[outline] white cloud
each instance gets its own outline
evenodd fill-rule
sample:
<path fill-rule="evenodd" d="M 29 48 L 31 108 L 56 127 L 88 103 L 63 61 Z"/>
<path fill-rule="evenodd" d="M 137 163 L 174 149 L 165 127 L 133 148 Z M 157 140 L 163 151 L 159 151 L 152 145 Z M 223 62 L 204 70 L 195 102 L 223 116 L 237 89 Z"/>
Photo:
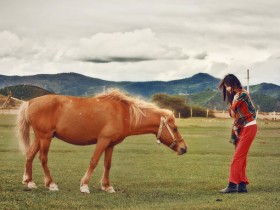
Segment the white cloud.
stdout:
<path fill-rule="evenodd" d="M 254 63 L 250 66 L 251 72 L 251 79 L 253 84 L 257 84 L 265 81 L 269 81 L 271 83 L 278 84 L 279 86 L 280 76 L 280 52 L 277 53 L 269 57 L 265 60 L 258 62 Z"/>
<path fill-rule="evenodd" d="M 280 85 L 280 79 L 275 72 L 280 71 L 278 55 L 280 47 L 280 15 L 279 11 L 280 0 L 272 0 L 267 1 L 259 0 L 238 0 L 234 1 L 226 0 L 222 3 L 218 0 L 206 1 L 177 0 L 173 1 L 163 0 L 148 1 L 148 0 L 137 1 L 121 0 L 116 3 L 112 0 L 96 1 L 87 0 L 78 2 L 64 0 L 58 1 L 51 0 L 46 3 L 34 0 L 18 2 L 16 6 L 12 1 L 4 1 L 0 3 L 0 74 L 20 74 L 55 73 L 72 71 L 94 77 L 116 81 L 127 80 L 139 81 L 152 80 L 168 80 L 184 78 L 200 72 L 205 72 L 220 78 L 229 73 L 233 73 L 243 80 L 246 76 L 246 69 L 251 69 L 253 83 L 272 82 Z"/>
<path fill-rule="evenodd" d="M 55 42 L 48 42 L 44 43 L 43 41 L 39 42 L 36 40 L 32 40 L 28 38 L 24 37 L 20 37 L 16 34 L 9 31 L 3 31 L 1 32 L 0 33 L 0 58 L 8 58 L 29 59 L 30 61 L 35 60 L 57 60 L 61 57 L 63 53 L 59 49 L 63 49 L 64 52 L 63 46 L 61 46 Z"/>
<path fill-rule="evenodd" d="M 208 72 L 206 72 L 213 75 L 214 76 L 215 74 L 215 77 L 222 78 L 227 74 L 229 73 L 229 65 L 227 63 L 217 62 L 213 62 L 208 69 Z"/>
<path fill-rule="evenodd" d="M 19 38 L 16 34 L 12 33 L 9 31 L 3 31 L 1 32 L 0 33 L 0 58 L 7 57 L 16 57 L 20 56 L 23 52 L 26 45 L 26 41 Z M 26 52 L 30 52 L 29 47 L 27 51 L 26 49 Z"/>
<path fill-rule="evenodd" d="M 199 59 L 197 60 L 201 60 L 206 59 L 207 55 L 207 52 L 203 51 L 205 52 L 202 52 L 194 56 L 194 58 Z"/>
<path fill-rule="evenodd" d="M 150 60 L 165 59 L 186 59 L 189 57 L 184 53 L 182 48 L 174 47 L 170 46 L 166 43 L 159 39 L 154 32 L 150 29 L 143 29 L 141 30 L 137 30 L 130 32 L 103 33 L 99 33 L 89 38 L 84 38 L 80 39 L 78 47 L 75 49 L 71 49 L 67 54 L 71 57 L 79 60 L 93 62 L 105 62 L 130 62 Z"/>

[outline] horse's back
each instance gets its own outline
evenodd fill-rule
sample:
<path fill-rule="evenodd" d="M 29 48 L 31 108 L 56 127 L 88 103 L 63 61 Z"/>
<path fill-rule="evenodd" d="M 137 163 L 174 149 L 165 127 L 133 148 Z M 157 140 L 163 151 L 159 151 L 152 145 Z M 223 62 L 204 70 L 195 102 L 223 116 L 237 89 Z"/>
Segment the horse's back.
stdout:
<path fill-rule="evenodd" d="M 114 101 L 99 100 L 98 98 L 85 98 L 69 96 L 51 95 L 44 96 L 32 99 L 29 103 L 29 116 L 33 129 L 39 132 L 49 133 L 47 135 L 54 135 L 70 143 L 77 144 L 88 144 L 95 143 L 97 138 L 103 131 L 107 135 L 118 136 L 120 131 L 121 133 L 124 127 L 123 123 L 127 117 L 128 111 L 124 109 L 120 102 Z M 81 139 L 84 142 L 80 142 Z"/>

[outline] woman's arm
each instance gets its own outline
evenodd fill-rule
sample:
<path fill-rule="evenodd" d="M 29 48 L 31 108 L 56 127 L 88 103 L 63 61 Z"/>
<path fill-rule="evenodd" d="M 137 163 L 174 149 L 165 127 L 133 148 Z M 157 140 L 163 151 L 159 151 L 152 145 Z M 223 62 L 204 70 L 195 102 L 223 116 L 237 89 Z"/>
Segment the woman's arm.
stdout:
<path fill-rule="evenodd" d="M 236 116 L 234 111 L 230 108 L 229 109 L 229 113 L 232 118 L 236 118 L 234 117 Z"/>
<path fill-rule="evenodd" d="M 238 104 L 239 104 L 238 99 L 239 95 L 240 97 L 240 92 L 239 92 L 235 94 L 233 100 L 232 104 L 230 105 L 229 106 L 229 113 L 231 117 L 235 118 L 236 114 L 235 113 L 235 109 Z"/>

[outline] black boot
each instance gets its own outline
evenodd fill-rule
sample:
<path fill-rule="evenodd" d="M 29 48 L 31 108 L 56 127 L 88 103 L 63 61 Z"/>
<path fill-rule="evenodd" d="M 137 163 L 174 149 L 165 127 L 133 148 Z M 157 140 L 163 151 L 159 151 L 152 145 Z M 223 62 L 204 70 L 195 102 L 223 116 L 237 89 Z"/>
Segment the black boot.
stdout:
<path fill-rule="evenodd" d="M 237 185 L 233 183 L 230 182 L 228 186 L 225 188 L 221 190 L 220 189 L 220 193 L 236 193 L 237 191 Z"/>
<path fill-rule="evenodd" d="M 238 186 L 238 192 L 241 193 L 247 193 L 246 183 L 245 182 L 241 182 Z"/>

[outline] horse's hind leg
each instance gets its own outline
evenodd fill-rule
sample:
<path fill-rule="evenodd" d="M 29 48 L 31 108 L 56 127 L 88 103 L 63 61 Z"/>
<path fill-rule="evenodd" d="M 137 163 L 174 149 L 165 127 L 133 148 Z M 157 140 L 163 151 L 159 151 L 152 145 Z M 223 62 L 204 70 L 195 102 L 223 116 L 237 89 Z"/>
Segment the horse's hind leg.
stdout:
<path fill-rule="evenodd" d="M 109 177 L 110 167 L 111 169 L 112 155 L 114 146 L 110 146 L 112 147 L 108 147 L 105 151 L 104 164 L 104 169 L 103 176 L 101 180 L 101 189 L 109 193 L 115 193 L 115 192 L 114 188 L 110 185 Z"/>
<path fill-rule="evenodd" d="M 26 158 L 25 171 L 23 176 L 23 180 L 22 183 L 27 185 L 27 187 L 31 189 L 32 188 L 37 188 L 35 183 L 32 180 L 32 164 L 34 159 L 36 155 L 39 150 L 39 140 L 35 139 L 33 143 L 27 153 Z"/>
<path fill-rule="evenodd" d="M 41 138 L 40 141 L 40 158 L 39 156 L 44 172 L 44 182 L 46 187 L 50 189 L 48 190 L 54 191 L 58 191 L 58 187 L 53 181 L 51 176 L 50 171 L 48 167 L 48 153 L 50 145 L 51 140 L 51 136 L 50 138 Z"/>

